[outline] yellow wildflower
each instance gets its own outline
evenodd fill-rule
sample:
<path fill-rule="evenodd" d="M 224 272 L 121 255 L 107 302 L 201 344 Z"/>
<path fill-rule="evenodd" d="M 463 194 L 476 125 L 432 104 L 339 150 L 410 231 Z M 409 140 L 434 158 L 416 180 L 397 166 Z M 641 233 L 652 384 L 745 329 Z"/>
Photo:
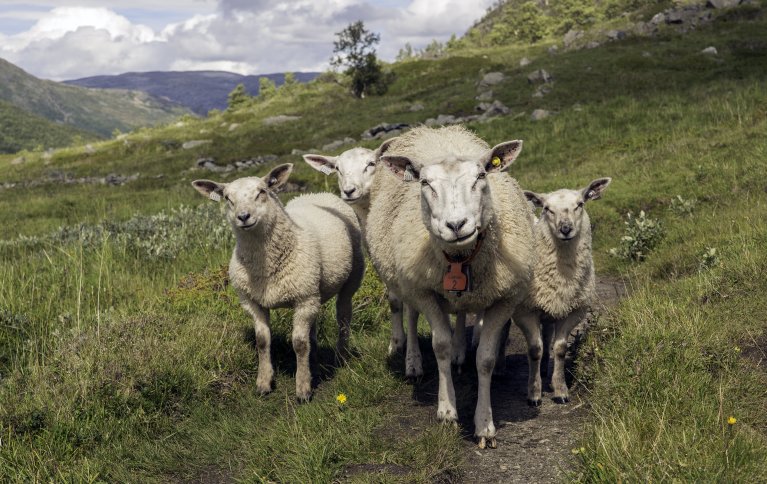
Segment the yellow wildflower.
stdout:
<path fill-rule="evenodd" d="M 347 396 L 343 393 L 341 393 L 337 395 L 336 400 L 339 405 L 345 405 L 347 401 Z"/>
<path fill-rule="evenodd" d="M 727 421 L 727 422 L 729 425 L 733 425 L 736 424 L 737 420 L 734 416 L 730 416 Z"/>
<path fill-rule="evenodd" d="M 736 353 L 740 353 L 741 352 L 741 348 L 739 346 L 735 346 L 734 350 Z"/>

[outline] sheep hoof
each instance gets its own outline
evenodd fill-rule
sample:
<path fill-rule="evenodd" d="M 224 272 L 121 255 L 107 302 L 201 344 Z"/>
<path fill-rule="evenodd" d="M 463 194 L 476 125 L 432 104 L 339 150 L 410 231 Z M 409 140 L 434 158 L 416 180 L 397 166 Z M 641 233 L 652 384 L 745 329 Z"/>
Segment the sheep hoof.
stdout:
<path fill-rule="evenodd" d="M 478 444 L 479 449 L 485 449 L 487 445 L 487 442 L 485 437 L 480 437 Z"/>
<path fill-rule="evenodd" d="M 484 437 L 480 437 L 478 444 L 479 449 L 484 449 L 488 448 L 495 449 L 497 448 L 497 441 L 495 437 L 488 438 Z"/>
<path fill-rule="evenodd" d="M 554 403 L 559 404 L 565 404 L 569 402 L 569 398 L 567 396 L 563 396 L 561 397 L 553 397 L 552 399 Z"/>
<path fill-rule="evenodd" d="M 543 404 L 542 403 L 541 399 L 528 399 L 527 402 L 529 406 L 534 407 L 539 407 Z"/>
<path fill-rule="evenodd" d="M 491 449 L 496 449 L 497 447 L 497 441 L 495 437 L 494 437 L 489 440 L 488 445 Z"/>
<path fill-rule="evenodd" d="M 303 395 L 296 395 L 296 401 L 300 404 L 302 404 L 307 403 L 311 401 L 312 395 L 310 392 L 309 394 Z"/>

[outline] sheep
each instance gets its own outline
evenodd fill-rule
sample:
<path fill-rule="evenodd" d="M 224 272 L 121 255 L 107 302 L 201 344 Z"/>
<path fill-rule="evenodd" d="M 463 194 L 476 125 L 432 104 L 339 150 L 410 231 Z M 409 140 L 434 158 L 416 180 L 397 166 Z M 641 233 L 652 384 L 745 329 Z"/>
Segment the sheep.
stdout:
<path fill-rule="evenodd" d="M 207 180 L 197 180 L 191 183 L 197 191 L 215 201 L 226 200 L 226 214 L 236 238 L 236 245 L 229 265 L 229 279 L 239 296 L 241 305 L 253 318 L 259 359 L 256 389 L 262 394 L 271 393 L 274 374 L 270 354 L 270 310 L 277 308 L 294 308 L 292 343 L 297 358 L 296 396 L 299 401 L 308 401 L 312 394 L 309 356 L 315 357 L 311 347 L 316 345 L 316 319 L 322 303 L 335 296 L 338 328 L 337 353 L 341 359 L 346 356 L 352 310 L 352 297 L 361 284 L 364 273 L 364 259 L 359 223 L 353 211 L 335 195 L 322 193 L 299 196 L 284 206 L 274 192 L 286 183 L 294 165 L 289 163 L 275 167 L 264 177 L 244 177 L 225 184 Z"/>
<path fill-rule="evenodd" d="M 371 189 L 376 169 L 379 152 L 360 147 L 355 147 L 335 157 L 312 154 L 303 155 L 303 160 L 313 168 L 327 175 L 337 174 L 341 198 L 353 208 L 358 217 L 364 233 L 370 207 Z M 411 308 L 403 305 L 400 297 L 387 287 L 387 296 L 391 312 L 392 330 L 388 351 L 390 355 L 404 350 L 407 338 L 405 371 L 407 378 L 417 378 L 423 375 L 421 352 L 418 343 L 417 323 L 419 314 Z M 408 315 L 407 337 L 403 327 L 403 313 Z M 381 146 L 386 147 L 387 143 Z"/>
<path fill-rule="evenodd" d="M 503 173 L 516 159 L 522 147 L 522 141 L 508 141 L 492 147 L 458 124 L 438 129 L 420 127 L 392 140 L 380 159 L 390 170 L 379 170 L 375 176 L 366 231 L 369 254 L 382 280 L 402 296 L 404 301 L 424 314 L 432 329 L 432 344 L 439 367 L 438 419 L 449 423 L 458 420 L 451 371 L 452 344 L 449 313 L 484 312 L 485 330 L 476 355 L 478 378 L 478 398 L 474 417 L 475 433 L 481 448 L 496 446 L 490 395 L 490 385 L 500 330 L 527 292 L 535 257 L 532 228 L 533 216 L 516 180 Z M 471 270 L 471 286 L 464 272 Z"/>
<path fill-rule="evenodd" d="M 549 355 L 553 336 L 554 367 L 552 375 L 553 401 L 562 405 L 570 400 L 564 373 L 564 367 L 568 336 L 577 324 L 584 319 L 595 297 L 595 276 L 592 255 L 592 240 L 590 219 L 585 209 L 585 202 L 600 199 L 612 178 L 598 178 L 581 190 L 561 189 L 544 195 L 525 190 L 524 195 L 534 206 L 542 209 L 541 214 L 534 227 L 537 257 L 529 294 L 514 313 L 513 320 L 522 329 L 528 345 L 529 376 L 528 383 L 528 404 L 538 407 L 541 403 L 541 374 L 547 375 Z"/>

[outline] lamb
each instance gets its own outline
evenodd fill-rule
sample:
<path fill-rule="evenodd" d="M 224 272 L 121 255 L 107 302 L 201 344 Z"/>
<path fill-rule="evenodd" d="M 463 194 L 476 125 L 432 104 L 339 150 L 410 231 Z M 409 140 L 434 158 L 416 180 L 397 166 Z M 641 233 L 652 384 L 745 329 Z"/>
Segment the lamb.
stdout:
<path fill-rule="evenodd" d="M 376 171 L 366 232 L 370 256 L 382 280 L 404 298 L 404 302 L 424 314 L 432 329 L 432 344 L 439 368 L 438 419 L 454 423 L 458 418 L 451 372 L 451 345 L 450 313 L 484 312 L 485 326 L 476 357 L 478 376 L 478 399 L 474 418 L 475 432 L 481 448 L 496 446 L 490 395 L 490 384 L 497 351 L 499 331 L 528 292 L 535 256 L 532 227 L 533 217 L 518 182 L 503 172 L 514 162 L 522 148 L 522 141 L 508 141 L 491 148 L 483 141 L 460 125 L 437 129 L 419 127 L 393 140 L 379 159 L 390 169 Z"/>
<path fill-rule="evenodd" d="M 346 151 L 335 157 L 315 154 L 307 154 L 302 157 L 311 167 L 327 175 L 336 173 L 341 197 L 345 201 L 353 208 L 358 217 L 364 233 L 370 207 L 371 191 L 380 149 L 376 151 L 360 147 L 356 147 Z M 392 331 L 388 350 L 390 355 L 404 350 L 406 337 L 403 327 L 403 314 L 407 313 L 408 317 L 406 356 L 406 375 L 409 379 L 423 376 L 422 360 L 417 337 L 417 323 L 419 314 L 411 308 L 403 305 L 400 297 L 387 287 L 387 295 L 391 311 Z M 381 146 L 385 150 L 388 143 Z"/>
<path fill-rule="evenodd" d="M 299 196 L 284 206 L 274 192 L 286 183 L 293 168 L 292 163 L 274 167 L 265 177 L 244 177 L 226 184 L 207 180 L 197 180 L 191 183 L 201 194 L 215 201 L 226 200 L 226 214 L 236 238 L 236 245 L 229 265 L 229 278 L 239 296 L 241 305 L 254 320 L 259 362 L 256 388 L 262 395 L 271 392 L 274 374 L 270 354 L 270 308 L 294 308 L 292 343 L 297 359 L 296 396 L 299 401 L 308 401 L 312 394 L 309 358 L 317 356 L 312 347 L 316 347 L 316 319 L 322 303 L 335 296 L 338 328 L 337 353 L 342 359 L 346 355 L 352 311 L 352 297 L 361 284 L 364 272 L 361 231 L 354 211 L 333 194 L 321 193 Z"/>
<path fill-rule="evenodd" d="M 554 367 L 552 375 L 553 401 L 562 405 L 570 400 L 564 373 L 567 338 L 576 325 L 585 318 L 595 295 L 595 276 L 592 255 L 592 240 L 590 219 L 585 209 L 585 202 L 600 199 L 612 178 L 598 178 L 581 190 L 563 189 L 543 194 L 525 191 L 526 198 L 543 211 L 534 228 L 537 255 L 533 278 L 528 296 L 514 313 L 513 320 L 522 330 L 527 340 L 529 368 L 528 403 L 533 406 L 541 405 L 541 374 L 547 375 L 549 355 L 553 336 Z M 541 333 L 541 323 L 543 323 L 543 339 Z"/>

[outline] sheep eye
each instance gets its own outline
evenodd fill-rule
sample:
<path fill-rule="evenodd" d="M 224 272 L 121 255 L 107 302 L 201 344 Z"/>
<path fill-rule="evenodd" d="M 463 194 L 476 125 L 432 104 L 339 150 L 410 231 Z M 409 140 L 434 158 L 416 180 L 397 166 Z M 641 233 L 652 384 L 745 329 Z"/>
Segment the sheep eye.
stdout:
<path fill-rule="evenodd" d="M 584 204 L 583 202 L 579 202 L 577 205 L 576 210 L 580 209 L 582 208 Z"/>
<path fill-rule="evenodd" d="M 548 213 L 553 214 L 553 211 L 548 207 L 544 207 L 543 210 Z"/>
<path fill-rule="evenodd" d="M 487 172 L 480 172 L 477 177 L 477 179 L 485 179 L 487 174 L 485 173 Z"/>
<path fill-rule="evenodd" d="M 232 200 L 227 196 L 229 195 L 225 195 L 225 199 L 229 204 L 233 204 Z"/>
<path fill-rule="evenodd" d="M 266 193 L 264 189 L 260 190 L 256 196 L 256 200 L 257 199 L 262 195 Z"/>
<path fill-rule="evenodd" d="M 427 180 L 424 179 L 420 181 L 421 185 L 424 186 L 428 186 L 429 184 Z"/>

